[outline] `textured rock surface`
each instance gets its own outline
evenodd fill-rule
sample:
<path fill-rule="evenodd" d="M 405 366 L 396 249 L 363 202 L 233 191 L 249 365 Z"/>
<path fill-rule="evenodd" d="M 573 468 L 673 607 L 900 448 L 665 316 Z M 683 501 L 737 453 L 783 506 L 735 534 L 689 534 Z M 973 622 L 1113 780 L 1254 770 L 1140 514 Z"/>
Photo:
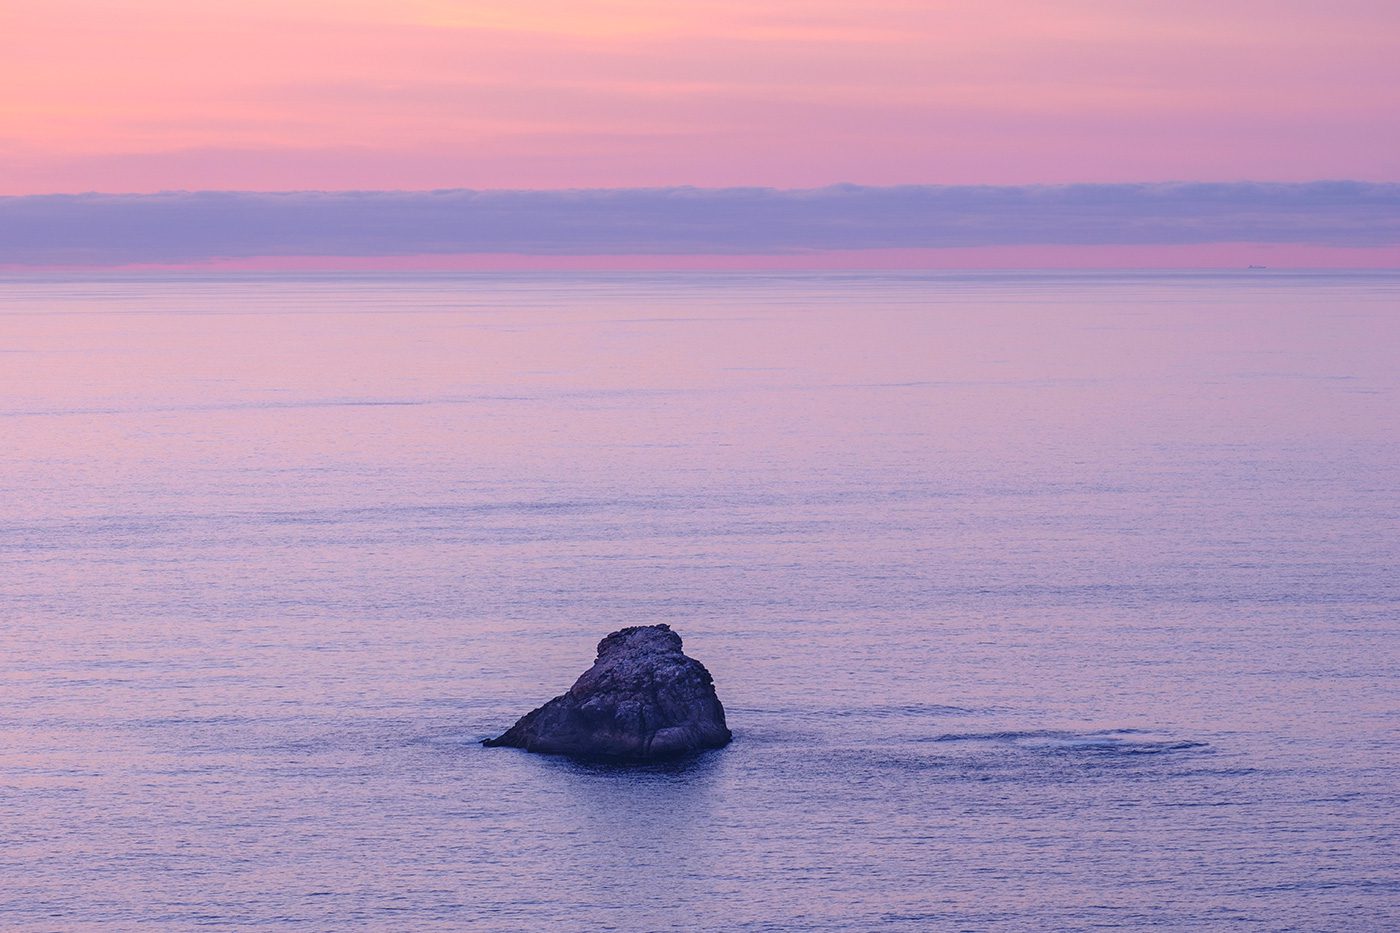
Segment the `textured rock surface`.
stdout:
<path fill-rule="evenodd" d="M 642 760 L 667 757 L 725 745 L 732 738 L 707 668 L 682 652 L 682 639 L 665 624 L 625 628 L 607 636 L 599 643 L 596 662 L 565 693 L 522 717 L 512 728 L 498 738 L 483 741 L 486 746 L 510 746 L 543 753 Z"/>

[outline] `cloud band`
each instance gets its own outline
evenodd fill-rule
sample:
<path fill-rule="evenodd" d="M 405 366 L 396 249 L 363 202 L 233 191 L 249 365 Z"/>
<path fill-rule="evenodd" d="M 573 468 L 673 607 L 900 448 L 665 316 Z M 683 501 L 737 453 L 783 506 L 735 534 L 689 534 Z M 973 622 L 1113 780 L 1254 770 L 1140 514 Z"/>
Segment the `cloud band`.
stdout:
<path fill-rule="evenodd" d="M 178 192 L 143 195 L 78 194 L 0 198 L 0 264 L 18 266 L 161 264 L 266 256 L 332 256 L 355 257 L 487 253 L 585 255 L 775 254 L 827 250 L 1038 245 L 1172 245 L 1227 242 L 1284 243 L 1336 247 L 1382 247 L 1400 244 L 1400 184 L 1337 181 L 1305 183 L 1180 183 L 1037 186 L 837 186 L 807 190 L 691 188 L 400 192 Z"/>

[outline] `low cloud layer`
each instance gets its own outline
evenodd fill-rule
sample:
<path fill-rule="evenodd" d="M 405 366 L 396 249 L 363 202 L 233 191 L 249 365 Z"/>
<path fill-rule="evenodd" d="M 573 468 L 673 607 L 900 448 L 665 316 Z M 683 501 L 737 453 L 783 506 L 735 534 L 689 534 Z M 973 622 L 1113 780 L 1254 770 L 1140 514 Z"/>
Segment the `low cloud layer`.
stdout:
<path fill-rule="evenodd" d="M 49 195 L 0 198 L 0 266 L 170 264 L 269 256 L 359 257 L 483 253 L 543 255 L 777 254 L 821 250 L 1047 245 L 1169 245 L 1234 242 L 1343 247 L 1400 246 L 1400 183 L 1318 182 L 1295 184 L 1251 183 L 1133 184 L 1042 186 L 837 186 L 810 190 L 665 188 L 552 191 L 312 192 L 281 193 L 179 192 L 145 195 Z"/>

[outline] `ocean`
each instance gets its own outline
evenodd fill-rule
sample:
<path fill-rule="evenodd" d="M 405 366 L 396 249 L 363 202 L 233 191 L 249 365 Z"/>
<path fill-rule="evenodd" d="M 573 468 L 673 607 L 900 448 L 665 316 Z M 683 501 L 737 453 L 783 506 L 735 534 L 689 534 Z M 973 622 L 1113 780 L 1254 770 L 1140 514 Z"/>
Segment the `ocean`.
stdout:
<path fill-rule="evenodd" d="M 9 276 L 0 286 L 0 929 L 152 929 L 479 930 L 1386 930 L 1400 924 L 1400 273 L 1040 273 Z M 667 621 L 714 676 L 735 742 L 691 760 L 625 768 L 479 746 L 574 681 L 610 630 Z"/>

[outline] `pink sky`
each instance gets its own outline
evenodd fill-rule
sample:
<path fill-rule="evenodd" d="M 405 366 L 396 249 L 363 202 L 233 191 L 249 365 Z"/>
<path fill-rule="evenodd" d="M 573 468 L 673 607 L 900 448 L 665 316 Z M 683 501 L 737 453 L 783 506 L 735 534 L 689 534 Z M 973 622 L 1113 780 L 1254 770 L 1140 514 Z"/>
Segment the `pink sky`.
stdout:
<path fill-rule="evenodd" d="M 616 0 L 493 2 L 326 0 L 47 0 L 0 5 L 0 194 L 181 189 L 385 189 L 759 184 L 794 188 L 834 183 L 1023 183 L 1063 181 L 1393 179 L 1400 177 L 1400 3 L 1293 0 L 1060 0 L 1056 3 L 869 0 Z"/>

